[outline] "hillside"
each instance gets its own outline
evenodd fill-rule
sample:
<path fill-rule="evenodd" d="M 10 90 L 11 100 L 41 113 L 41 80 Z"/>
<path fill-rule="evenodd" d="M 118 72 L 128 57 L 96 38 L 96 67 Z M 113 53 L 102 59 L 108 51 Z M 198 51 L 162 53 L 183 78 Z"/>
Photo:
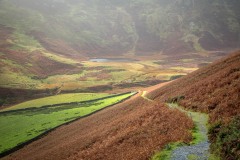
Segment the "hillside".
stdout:
<path fill-rule="evenodd" d="M 134 97 L 128 101 L 106 109 L 93 115 L 59 128 L 47 135 L 2 159 L 74 159 L 130 159 L 134 160 L 143 159 L 148 159 L 157 151 L 170 142 L 175 141 L 180 141 L 189 142 L 191 139 L 191 135 L 188 130 L 193 127 L 193 123 L 185 114 L 175 110 L 170 110 L 162 105 L 151 104 L 140 97 Z"/>
<path fill-rule="evenodd" d="M 223 159 L 234 159 L 239 158 L 239 147 L 238 149 L 239 134 L 238 130 L 239 126 L 239 84 L 240 52 L 236 52 L 227 57 L 200 69 L 184 77 L 164 85 L 157 89 L 153 87 L 145 90 L 153 90 L 147 96 L 155 101 L 148 100 L 139 94 L 126 102 L 117 105 L 63 127 L 59 128 L 42 138 L 6 157 L 3 159 L 36 159 L 51 159 L 55 158 L 62 159 L 137 159 L 149 159 L 157 151 L 164 148 L 164 146 L 170 142 L 183 141 L 187 143 L 192 139 L 189 130 L 194 127 L 192 121 L 183 113 L 175 109 L 170 109 L 163 105 L 165 101 L 174 101 L 179 103 L 189 109 L 206 112 L 210 115 L 210 123 L 211 125 L 209 134 L 212 145 L 212 152 L 222 156 Z M 210 107 L 214 103 L 215 108 Z"/>
<path fill-rule="evenodd" d="M 225 55 L 231 50 L 239 48 L 240 22 L 239 13 L 240 3 L 236 0 L 231 1 L 216 0 L 212 1 L 208 0 L 168 0 L 131 0 L 127 1 L 111 0 L 46 0 L 42 1 L 28 0 L 0 0 L 0 90 L 1 94 L 0 105 L 8 105 L 32 98 L 64 92 L 109 92 L 149 86 L 162 82 L 168 81 L 187 74 Z M 88 62 L 93 58 L 126 58 L 129 63 L 100 63 Z M 18 95 L 20 89 L 23 94 Z"/>
<path fill-rule="evenodd" d="M 217 155 L 221 155 L 223 159 L 236 159 L 240 158 L 240 154 L 239 153 L 240 149 L 238 145 L 240 137 L 239 131 L 240 123 L 239 119 L 240 109 L 240 51 L 237 51 L 229 56 L 218 61 L 208 66 L 204 67 L 161 88 L 153 91 L 147 96 L 156 101 L 167 102 L 176 102 L 188 109 L 208 113 L 210 117 L 210 131 L 209 136 L 212 144 L 211 148 Z"/>
<path fill-rule="evenodd" d="M 213 122 L 221 121 L 224 122 L 229 122 L 230 119 L 240 113 L 239 107 L 240 103 L 239 99 L 240 79 L 240 51 L 233 53 L 226 58 L 219 60 L 208 66 L 202 68 L 196 71 L 173 82 L 169 85 L 167 85 L 148 94 L 149 98 L 159 101 L 169 101 L 173 100 L 178 101 L 179 98 L 179 103 L 187 108 L 204 112 L 210 113 L 210 121 Z"/>
<path fill-rule="evenodd" d="M 40 50 L 44 49 L 48 51 L 62 55 L 73 56 L 77 56 L 83 59 L 87 57 L 96 56 L 117 55 L 128 54 L 143 55 L 162 52 L 168 54 L 176 54 L 190 52 L 209 50 L 219 50 L 229 48 L 238 48 L 240 43 L 239 39 L 240 17 L 239 10 L 240 4 L 238 0 L 228 1 L 216 0 L 212 1 L 208 0 L 197 1 L 193 0 L 151 0 L 147 1 L 141 0 L 130 0 L 125 2 L 116 0 L 107 1 L 97 0 L 84 0 L 80 1 L 72 0 L 46 0 L 39 2 L 32 0 L 0 0 L 0 22 L 1 26 L 10 27 L 7 31 L 12 30 L 12 39 L 7 39 L 11 44 L 15 44 L 14 50 Z M 31 41 L 27 47 L 20 41 L 15 40 L 20 36 L 27 41 Z"/>

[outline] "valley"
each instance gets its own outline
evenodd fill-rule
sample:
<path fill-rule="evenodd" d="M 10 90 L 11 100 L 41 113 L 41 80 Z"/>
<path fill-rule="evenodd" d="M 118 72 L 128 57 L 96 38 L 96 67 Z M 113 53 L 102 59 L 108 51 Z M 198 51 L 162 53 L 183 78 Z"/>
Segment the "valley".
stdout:
<path fill-rule="evenodd" d="M 239 48 L 238 32 L 240 28 L 238 22 L 238 2 L 221 4 L 220 0 L 210 4 L 206 1 L 199 2 L 195 5 L 187 0 L 174 2 L 162 0 L 158 3 L 153 0 L 148 2 L 132 0 L 128 2 L 120 2 L 113 0 L 108 2 L 96 0 L 89 2 L 85 0 L 78 2 L 74 0 L 67 1 L 63 0 L 52 0 L 41 3 L 30 0 L 23 0 L 19 1 L 13 0 L 0 0 L 0 7 L 0 78 L 0 89 L 1 93 L 0 104 L 4 107 L 30 99 L 63 93 L 80 92 L 106 92 L 110 93 L 135 90 L 178 78 L 187 74 L 222 57 L 231 51 Z M 135 61 L 95 62 L 90 59 L 130 59 Z M 213 19 L 212 14 L 216 14 L 216 26 L 212 24 Z M 206 13 L 203 7 L 210 8 Z M 16 92 L 25 93 L 20 95 Z"/>
<path fill-rule="evenodd" d="M 39 1 L 31 0 L 0 0 L 0 160 L 79 160 L 183 160 L 235 160 L 240 159 L 239 141 L 240 137 L 240 50 L 240 2 L 236 0 L 146 0 L 43 0 Z"/>
<path fill-rule="evenodd" d="M 110 159 L 120 157 L 120 159 L 141 159 L 145 158 L 149 159 L 156 154 L 155 159 L 162 159 L 173 156 L 186 156 L 189 158 L 196 158 L 200 156 L 207 157 L 204 153 L 196 153 L 191 151 L 195 146 L 198 151 L 201 143 L 206 140 L 206 130 L 201 128 L 207 121 L 206 114 L 200 119 L 200 113 L 194 113 L 189 111 L 196 111 L 209 114 L 208 136 L 210 144 L 210 158 L 215 159 L 220 159 L 220 155 L 227 157 L 229 156 L 238 157 L 237 153 L 228 150 L 221 144 L 229 145 L 235 148 L 240 133 L 235 130 L 239 123 L 238 118 L 239 108 L 237 107 L 239 103 L 238 97 L 239 81 L 239 52 L 235 52 L 229 56 L 218 61 L 172 82 L 168 82 L 142 89 L 138 94 L 123 102 L 73 122 L 56 128 L 45 136 L 29 144 L 23 146 L 13 153 L 3 158 L 4 159 L 42 159 L 63 159 L 67 158 L 72 159 L 78 158 L 82 159 L 95 159 L 99 158 Z M 174 108 L 167 107 L 163 102 L 181 104 L 187 112 L 187 114 Z M 178 148 L 171 153 L 168 149 L 173 149 L 178 146 L 180 150 L 185 150 L 183 144 L 193 146 L 188 148 L 189 153 L 186 151 L 179 153 Z M 52 109 L 56 109 L 60 112 L 67 112 L 66 108 L 61 111 L 65 106 L 53 105 Z M 229 134 L 230 139 L 222 139 L 219 137 L 216 142 L 215 138 L 227 132 L 232 134 Z M 218 94 L 214 97 L 223 99 L 213 101 L 208 95 L 210 89 L 212 94 Z M 217 109 L 210 108 L 212 104 L 217 104 Z M 68 107 L 77 109 L 74 104 L 70 104 Z M 197 105 L 197 100 L 204 100 L 204 102 Z M 215 88 L 214 85 L 222 85 L 222 88 Z M 199 121 L 198 127 L 192 122 L 191 116 L 196 124 Z M 195 98 L 199 96 L 199 90 L 203 99 Z M 31 107 L 27 115 L 33 114 Z M 47 112 L 41 108 L 35 108 L 40 111 Z M 218 149 L 226 150 L 219 154 Z M 224 101 L 230 97 L 232 101 Z M 226 92 L 228 96 L 221 96 Z M 30 102 L 28 106 L 37 102 Z M 236 86 L 235 88 L 229 87 L 229 85 Z M 190 98 L 192 103 L 187 103 Z M 189 104 L 197 106 L 195 107 L 189 106 Z M 220 127 L 220 133 L 216 132 Z M 157 157 L 159 151 L 163 151 Z M 228 92 L 230 88 L 234 90 Z M 131 148 L 131 150 L 126 150 L 126 148 Z M 232 107 L 229 103 L 233 103 Z M 165 152 L 166 146 L 168 150 Z M 23 102 L 22 107 L 25 107 Z M 13 106 L 13 113 L 15 112 Z"/>
<path fill-rule="evenodd" d="M 99 62 L 88 60 L 83 61 L 75 59 L 63 57 L 53 53 L 49 54 L 41 53 L 28 55 L 20 54 L 2 54 L 0 64 L 4 67 L 1 67 L 0 80 L 0 87 L 3 88 L 15 89 L 38 90 L 48 95 L 76 92 L 102 92 L 115 93 L 125 91 L 130 91 L 169 81 L 185 75 L 199 68 L 200 66 L 209 64 L 212 61 L 224 55 L 218 55 L 218 52 L 207 52 L 204 54 L 192 54 L 191 56 L 184 54 L 178 57 L 166 56 L 161 54 L 157 54 L 153 56 L 135 56 L 133 61 L 97 61 Z M 2 102 L 3 105 L 7 105 L 13 101 L 20 101 L 22 100 L 14 99 L 14 95 L 8 96 L 8 91 L 3 97 Z M 41 94 L 36 94 L 37 97 L 41 97 Z M 37 63 L 33 60 L 37 58 L 38 59 Z M 5 89 L 0 89 L 3 94 Z M 119 57 L 121 60 L 123 57 Z M 131 60 L 133 57 L 129 57 Z M 107 57 L 111 59 L 112 57 Z"/>

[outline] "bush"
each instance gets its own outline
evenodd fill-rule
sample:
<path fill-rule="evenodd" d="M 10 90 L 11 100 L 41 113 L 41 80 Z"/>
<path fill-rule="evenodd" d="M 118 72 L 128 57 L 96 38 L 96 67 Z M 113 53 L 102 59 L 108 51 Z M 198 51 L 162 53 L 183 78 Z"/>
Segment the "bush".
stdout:
<path fill-rule="evenodd" d="M 226 124 L 224 125 L 219 122 L 216 123 L 211 126 L 209 130 L 210 138 L 211 143 L 212 141 L 211 149 L 216 155 L 220 155 L 222 159 L 231 160 L 240 159 L 240 116 L 236 116 L 229 124 Z"/>
<path fill-rule="evenodd" d="M 0 98 L 0 106 L 1 106 L 5 103 L 5 99 Z"/>
<path fill-rule="evenodd" d="M 178 103 L 181 101 L 179 100 L 185 99 L 185 96 L 184 96 L 180 95 L 182 96 L 178 96 L 171 98 L 170 98 L 165 102 L 170 103 Z"/>

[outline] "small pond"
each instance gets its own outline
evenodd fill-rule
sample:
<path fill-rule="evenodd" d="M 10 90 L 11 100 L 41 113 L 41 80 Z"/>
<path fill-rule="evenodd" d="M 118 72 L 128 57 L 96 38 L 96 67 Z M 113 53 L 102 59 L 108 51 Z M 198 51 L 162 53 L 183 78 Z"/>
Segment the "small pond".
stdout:
<path fill-rule="evenodd" d="M 133 62 L 138 60 L 126 58 L 92 58 L 94 59 L 90 59 L 89 61 L 94 62 Z"/>

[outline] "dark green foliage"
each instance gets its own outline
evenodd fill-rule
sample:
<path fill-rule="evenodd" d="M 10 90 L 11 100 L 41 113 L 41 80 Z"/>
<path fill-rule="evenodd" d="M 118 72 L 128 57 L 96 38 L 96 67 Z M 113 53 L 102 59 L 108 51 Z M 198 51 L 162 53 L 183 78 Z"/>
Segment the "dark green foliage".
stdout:
<path fill-rule="evenodd" d="M 170 103 L 179 103 L 180 101 L 181 100 L 185 98 L 185 96 L 184 96 L 180 95 L 182 96 L 172 97 L 174 98 L 170 98 L 165 102 Z"/>
<path fill-rule="evenodd" d="M 229 124 L 224 125 L 219 122 L 216 123 L 211 126 L 209 131 L 210 141 L 212 142 L 211 149 L 217 155 L 221 155 L 222 159 L 231 160 L 235 160 L 240 159 L 240 116 L 236 116 Z"/>
<path fill-rule="evenodd" d="M 179 78 L 183 76 L 184 75 L 174 75 L 176 76 L 171 76 L 170 80 L 174 80 Z"/>
<path fill-rule="evenodd" d="M 7 105 L 5 106 L 9 105 L 12 100 L 14 101 L 14 98 L 9 98 L 9 96 L 0 96 L 0 107 Z"/>
<path fill-rule="evenodd" d="M 0 98 L 0 106 L 1 106 L 5 103 L 6 99 L 2 98 Z"/>

